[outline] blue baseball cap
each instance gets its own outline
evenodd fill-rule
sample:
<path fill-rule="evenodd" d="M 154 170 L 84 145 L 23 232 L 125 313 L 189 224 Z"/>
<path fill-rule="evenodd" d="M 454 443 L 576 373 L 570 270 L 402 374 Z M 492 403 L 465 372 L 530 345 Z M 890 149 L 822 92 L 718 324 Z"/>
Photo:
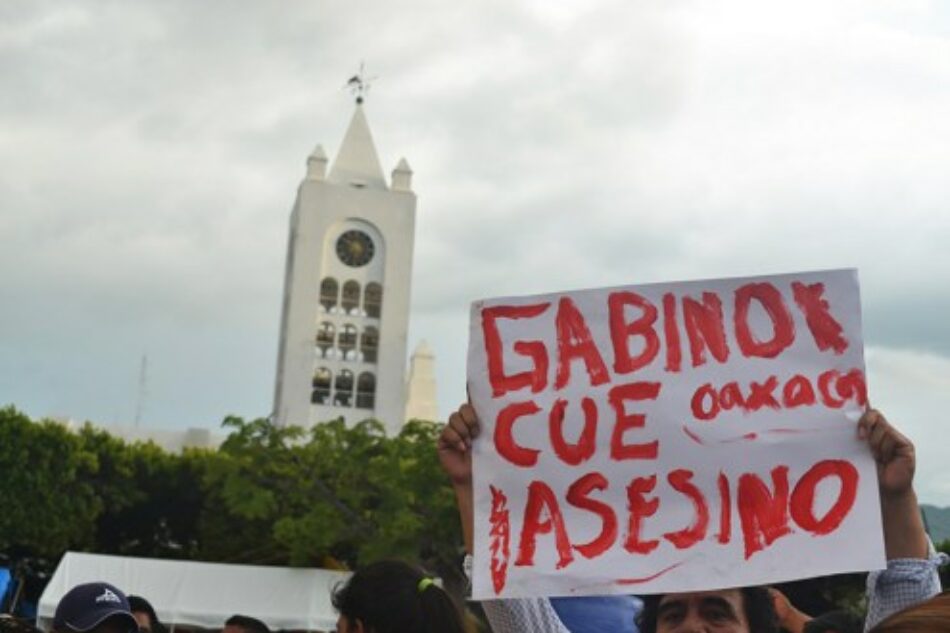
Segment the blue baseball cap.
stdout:
<path fill-rule="evenodd" d="M 137 631 L 138 624 L 131 612 L 127 598 L 123 592 L 111 584 L 100 582 L 78 584 L 62 597 L 56 608 L 53 623 L 53 629 L 64 633 L 69 631 L 85 633 L 93 629 L 107 619 L 114 616 L 120 616 L 128 626 L 128 631 Z"/>

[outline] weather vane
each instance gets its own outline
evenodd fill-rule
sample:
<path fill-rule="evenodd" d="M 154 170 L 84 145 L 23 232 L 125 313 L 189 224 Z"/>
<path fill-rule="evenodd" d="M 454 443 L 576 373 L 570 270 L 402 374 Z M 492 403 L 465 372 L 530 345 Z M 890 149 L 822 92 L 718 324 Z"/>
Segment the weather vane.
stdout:
<path fill-rule="evenodd" d="M 364 96 L 368 93 L 372 83 L 377 77 L 367 77 L 365 74 L 364 64 L 361 60 L 358 73 L 351 77 L 347 82 L 345 87 L 356 97 L 356 104 L 362 104 L 364 100 Z"/>

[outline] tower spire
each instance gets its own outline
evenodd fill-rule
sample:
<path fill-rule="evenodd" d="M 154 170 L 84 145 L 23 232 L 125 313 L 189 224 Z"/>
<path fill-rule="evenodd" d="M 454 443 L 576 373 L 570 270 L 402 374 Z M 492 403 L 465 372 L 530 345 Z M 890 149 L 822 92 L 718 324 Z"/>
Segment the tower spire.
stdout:
<path fill-rule="evenodd" d="M 358 101 L 348 128 L 328 177 L 329 181 L 353 186 L 387 190 L 387 186 L 362 104 Z"/>

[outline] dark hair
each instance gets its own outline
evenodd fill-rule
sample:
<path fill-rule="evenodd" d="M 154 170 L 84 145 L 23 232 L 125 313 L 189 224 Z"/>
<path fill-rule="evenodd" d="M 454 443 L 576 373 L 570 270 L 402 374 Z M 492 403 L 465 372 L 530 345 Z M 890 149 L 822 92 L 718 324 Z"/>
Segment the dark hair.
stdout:
<path fill-rule="evenodd" d="M 742 597 L 744 613 L 749 626 L 749 630 L 754 633 L 779 633 L 778 619 L 774 607 L 773 601 L 767 589 L 763 587 L 744 587 L 739 589 Z M 643 596 L 643 608 L 637 620 L 641 633 L 656 633 L 658 609 L 660 601 L 666 594 Z"/>
<path fill-rule="evenodd" d="M 225 624 L 227 626 L 235 626 L 240 627 L 249 633 L 270 633 L 270 630 L 266 624 L 260 620 L 252 617 L 236 614 L 228 619 Z"/>
<path fill-rule="evenodd" d="M 351 622 L 360 621 L 369 633 L 464 633 L 462 614 L 451 597 L 420 570 L 401 561 L 381 561 L 367 566 L 355 572 L 345 585 L 336 589 L 332 597 L 333 606 Z"/>
<path fill-rule="evenodd" d="M 899 633 L 912 632 L 945 633 L 950 632 L 950 591 L 945 591 L 928 600 L 907 608 L 886 618 L 871 629 L 871 633 Z"/>
<path fill-rule="evenodd" d="M 133 613 L 145 613 L 148 617 L 152 633 L 164 633 L 165 629 L 164 625 L 160 622 L 154 609 L 150 603 L 143 597 L 135 595 L 128 595 L 127 598 L 129 605 L 129 610 Z"/>
<path fill-rule="evenodd" d="M 848 611 L 844 610 L 836 610 L 820 615 L 805 623 L 803 630 L 804 633 L 827 633 L 830 631 L 838 633 L 862 633 L 864 626 L 863 619 Z"/>

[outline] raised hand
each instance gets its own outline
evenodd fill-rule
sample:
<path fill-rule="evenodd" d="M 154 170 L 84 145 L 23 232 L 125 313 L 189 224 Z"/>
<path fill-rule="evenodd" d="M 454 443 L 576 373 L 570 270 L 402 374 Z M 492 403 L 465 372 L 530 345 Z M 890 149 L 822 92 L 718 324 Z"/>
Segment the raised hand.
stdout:
<path fill-rule="evenodd" d="M 467 403 L 460 406 L 458 410 L 451 415 L 438 440 L 437 447 L 441 465 L 452 481 L 454 486 L 470 486 L 472 473 L 471 450 L 472 442 L 479 434 L 479 424 L 474 408 Z"/>
<path fill-rule="evenodd" d="M 866 439 L 877 464 L 880 491 L 882 496 L 899 496 L 911 492 L 916 463 L 914 446 L 912 442 L 893 427 L 880 412 L 874 409 L 870 409 L 863 414 L 858 424 L 859 437 Z"/>
<path fill-rule="evenodd" d="M 912 485 L 916 465 L 915 450 L 911 441 L 895 429 L 878 410 L 868 409 L 858 422 L 858 436 L 867 441 L 877 465 L 886 554 L 888 560 L 911 558 L 925 559 L 928 555 L 928 542 L 916 496 Z"/>

